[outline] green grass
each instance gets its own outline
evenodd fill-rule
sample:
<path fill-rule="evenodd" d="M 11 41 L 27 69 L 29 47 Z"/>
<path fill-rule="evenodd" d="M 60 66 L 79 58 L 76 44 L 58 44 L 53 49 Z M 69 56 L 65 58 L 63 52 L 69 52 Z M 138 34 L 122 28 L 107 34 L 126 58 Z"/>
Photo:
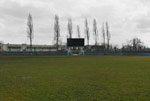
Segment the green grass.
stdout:
<path fill-rule="evenodd" d="M 0 101 L 150 101 L 150 57 L 137 57 L 139 56 L 132 57 L 122 56 L 124 57 L 118 56 L 86 56 L 84 57 L 0 57 Z"/>

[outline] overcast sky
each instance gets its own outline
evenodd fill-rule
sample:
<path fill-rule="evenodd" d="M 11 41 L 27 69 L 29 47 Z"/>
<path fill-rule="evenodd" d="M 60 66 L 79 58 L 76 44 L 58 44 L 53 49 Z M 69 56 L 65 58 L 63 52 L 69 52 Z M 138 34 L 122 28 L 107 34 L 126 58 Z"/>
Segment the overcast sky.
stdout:
<path fill-rule="evenodd" d="M 26 32 L 27 26 L 27 19 L 29 12 L 33 15 L 34 31 L 34 37 L 33 44 L 53 44 L 53 39 L 54 33 L 53 35 L 54 18 L 55 14 L 58 14 L 60 18 L 61 36 L 64 43 L 68 34 L 67 29 L 67 20 L 70 16 L 73 21 L 73 37 L 76 37 L 76 28 L 77 24 L 80 26 L 81 30 L 82 37 L 84 37 L 84 19 L 87 17 L 89 24 L 91 37 L 90 42 L 92 45 L 94 41 L 92 28 L 93 19 L 95 18 L 97 20 L 99 33 L 99 40 L 101 44 L 102 38 L 101 28 L 103 22 L 108 21 L 110 28 L 111 38 L 110 42 L 115 45 L 117 44 L 121 45 L 128 40 L 134 38 L 132 37 L 137 37 L 141 38 L 145 45 L 150 46 L 150 0 L 0 0 L 0 40 L 6 43 L 17 43 L 15 44 L 29 43 Z"/>

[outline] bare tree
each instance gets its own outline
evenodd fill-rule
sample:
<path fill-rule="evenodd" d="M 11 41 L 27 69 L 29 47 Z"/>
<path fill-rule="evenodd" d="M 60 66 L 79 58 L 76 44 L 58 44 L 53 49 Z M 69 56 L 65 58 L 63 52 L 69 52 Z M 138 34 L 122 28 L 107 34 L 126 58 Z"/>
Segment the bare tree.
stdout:
<path fill-rule="evenodd" d="M 122 46 L 122 50 L 125 51 L 133 51 L 138 52 L 136 51 L 144 50 L 145 49 L 145 45 L 144 47 L 142 40 L 141 42 L 141 39 L 137 38 L 133 38 L 132 40 L 128 40 L 126 44 Z"/>
<path fill-rule="evenodd" d="M 77 27 L 77 32 L 78 38 L 82 37 L 80 35 L 80 28 L 78 24 Z"/>
<path fill-rule="evenodd" d="M 104 22 L 102 26 L 102 31 L 103 41 L 104 49 L 105 47 L 105 29 Z"/>
<path fill-rule="evenodd" d="M 142 46 L 143 42 L 142 43 L 141 39 L 137 38 L 133 38 L 131 41 L 133 48 L 134 52 L 135 51 L 141 50 L 140 49 L 143 45 Z"/>
<path fill-rule="evenodd" d="M 60 38 L 60 31 L 59 20 L 59 16 L 57 15 L 55 15 L 54 28 L 54 39 L 56 42 L 56 46 L 58 51 L 59 40 Z"/>
<path fill-rule="evenodd" d="M 69 38 L 72 38 L 73 29 L 72 28 L 72 19 L 70 17 L 68 20 L 68 28 Z"/>
<path fill-rule="evenodd" d="M 87 45 L 89 45 L 89 40 L 90 36 L 88 24 L 87 17 L 85 20 L 85 34 L 87 41 Z"/>
<path fill-rule="evenodd" d="M 108 22 L 106 22 L 106 30 L 107 42 L 107 47 L 109 50 L 109 46 L 110 42 L 109 44 L 111 36 L 110 34 Z"/>
<path fill-rule="evenodd" d="M 32 16 L 29 12 L 29 15 L 27 21 L 27 37 L 29 38 L 30 42 L 30 51 L 32 51 L 32 47 L 33 33 L 33 25 Z"/>
<path fill-rule="evenodd" d="M 93 21 L 93 32 L 95 39 L 95 45 L 98 45 L 98 35 L 97 22 L 95 18 Z"/>

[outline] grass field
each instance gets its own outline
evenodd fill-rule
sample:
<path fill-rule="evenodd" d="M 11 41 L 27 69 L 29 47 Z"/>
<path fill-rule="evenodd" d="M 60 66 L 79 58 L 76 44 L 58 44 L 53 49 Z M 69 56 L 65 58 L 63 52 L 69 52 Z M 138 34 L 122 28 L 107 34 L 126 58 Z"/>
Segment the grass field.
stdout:
<path fill-rule="evenodd" d="M 124 57 L 118 56 L 86 56 L 84 57 L 0 57 L 0 101 L 150 101 L 150 57 L 140 57 L 136 56 L 132 57 L 122 56 Z"/>

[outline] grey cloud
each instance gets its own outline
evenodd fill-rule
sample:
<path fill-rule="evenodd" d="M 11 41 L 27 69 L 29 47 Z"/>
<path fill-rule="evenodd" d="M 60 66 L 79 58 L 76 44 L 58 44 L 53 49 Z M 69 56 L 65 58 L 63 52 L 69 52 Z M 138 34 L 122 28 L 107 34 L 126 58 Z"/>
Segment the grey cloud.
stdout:
<path fill-rule="evenodd" d="M 150 29 L 150 18 L 142 18 L 138 21 L 137 26 L 137 28 L 142 29 Z"/>

